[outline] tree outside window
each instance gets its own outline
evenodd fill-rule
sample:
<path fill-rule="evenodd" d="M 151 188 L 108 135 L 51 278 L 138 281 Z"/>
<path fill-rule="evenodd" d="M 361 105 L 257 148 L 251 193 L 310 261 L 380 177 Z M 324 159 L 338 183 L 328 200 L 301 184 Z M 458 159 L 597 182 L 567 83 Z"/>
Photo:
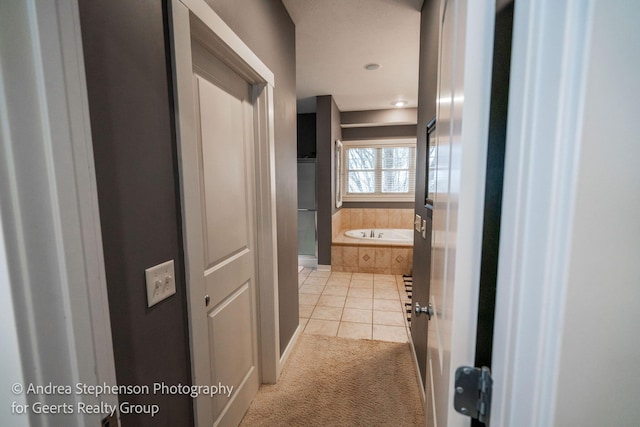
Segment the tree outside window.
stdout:
<path fill-rule="evenodd" d="M 401 197 L 409 199 L 413 196 L 415 185 L 415 146 L 404 145 L 400 146 L 387 145 L 379 146 L 347 146 L 345 152 L 345 194 L 346 198 L 350 197 L 355 200 L 381 200 Z"/>

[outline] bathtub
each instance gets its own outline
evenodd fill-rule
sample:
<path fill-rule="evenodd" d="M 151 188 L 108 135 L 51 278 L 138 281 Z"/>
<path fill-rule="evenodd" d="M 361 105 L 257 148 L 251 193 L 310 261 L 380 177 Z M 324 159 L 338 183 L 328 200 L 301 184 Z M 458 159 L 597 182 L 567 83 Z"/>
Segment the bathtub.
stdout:
<path fill-rule="evenodd" d="M 343 230 L 333 238 L 331 249 L 331 271 L 342 272 L 388 274 L 398 275 L 403 274 L 411 275 L 413 263 L 413 229 L 380 229 L 362 228 L 364 229 Z"/>
<path fill-rule="evenodd" d="M 354 230 L 348 230 L 344 232 L 344 236 L 352 238 L 361 239 L 366 241 L 380 243 L 388 242 L 399 243 L 406 243 L 408 246 L 413 244 L 413 229 L 356 229 Z"/>

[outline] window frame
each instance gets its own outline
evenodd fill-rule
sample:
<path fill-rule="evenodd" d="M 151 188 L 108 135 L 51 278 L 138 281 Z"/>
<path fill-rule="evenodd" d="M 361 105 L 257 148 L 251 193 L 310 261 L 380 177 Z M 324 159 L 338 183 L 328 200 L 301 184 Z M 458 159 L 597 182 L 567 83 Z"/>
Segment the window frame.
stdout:
<path fill-rule="evenodd" d="M 416 156 L 416 138 L 408 139 L 378 140 L 346 141 L 342 141 L 344 147 L 343 150 L 342 168 L 341 172 L 342 178 L 342 200 L 345 202 L 412 202 L 415 200 Z M 382 193 L 382 171 L 389 171 L 394 169 L 383 168 L 381 152 L 383 148 L 394 148 L 397 147 L 407 147 L 411 149 L 409 169 L 409 188 L 407 193 Z M 375 172 L 375 192 L 371 193 L 351 193 L 348 191 L 349 187 L 349 178 L 348 151 L 353 148 L 372 148 L 376 150 L 376 164 L 374 169 L 371 170 Z"/>

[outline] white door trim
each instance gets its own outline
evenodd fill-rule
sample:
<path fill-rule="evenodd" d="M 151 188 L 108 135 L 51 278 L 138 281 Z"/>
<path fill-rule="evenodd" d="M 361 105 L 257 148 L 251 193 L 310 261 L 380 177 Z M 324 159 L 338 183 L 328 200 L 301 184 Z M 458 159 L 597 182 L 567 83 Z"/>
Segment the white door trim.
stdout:
<path fill-rule="evenodd" d="M 59 0 L 54 2 L 26 1 L 0 3 L 0 208 L 10 283 L 2 289 L 2 298 L 12 302 L 16 332 L 20 345 L 20 363 L 2 368 L 11 369 L 3 378 L 39 384 L 51 383 L 62 385 L 116 383 L 93 155 L 78 7 L 76 0 Z M 65 420 L 67 425 L 99 425 L 101 416 L 76 414 Z M 94 399 L 90 396 L 69 396 L 69 400 L 99 403 L 117 404 L 117 395 L 104 395 Z M 47 403 L 60 402 L 56 396 L 27 396 L 27 403 L 34 399 Z"/>
<path fill-rule="evenodd" d="M 172 55 L 177 111 L 177 131 L 185 253 L 187 291 L 190 316 L 205 316 L 205 306 L 201 295 L 190 292 L 191 287 L 202 277 L 191 277 L 190 271 L 203 271 L 202 212 L 192 209 L 186 210 L 184 206 L 198 206 L 201 194 L 185 184 L 199 179 L 199 165 L 197 160 L 194 98 L 192 76 L 191 37 L 195 37 L 224 63 L 252 84 L 255 102 L 254 119 L 256 154 L 256 180 L 257 244 L 258 311 L 261 382 L 274 384 L 281 370 L 279 343 L 277 262 L 277 240 L 275 194 L 275 149 L 273 96 L 274 75 L 246 45 L 203 0 L 172 0 L 171 5 L 171 19 Z M 209 362 L 200 355 L 194 345 L 194 337 L 209 335 L 202 329 L 207 325 L 190 323 L 190 339 L 193 380 L 197 378 Z M 198 419 L 198 404 L 196 403 L 196 419 Z"/>
<path fill-rule="evenodd" d="M 553 426 L 557 388 L 558 367 L 561 345 L 562 329 L 566 288 L 568 281 L 569 254 L 581 138 L 582 109 L 584 98 L 592 4 L 591 0 L 575 0 L 564 2 L 550 0 L 517 1 L 515 8 L 502 215 L 492 367 L 494 379 L 492 426 Z"/>

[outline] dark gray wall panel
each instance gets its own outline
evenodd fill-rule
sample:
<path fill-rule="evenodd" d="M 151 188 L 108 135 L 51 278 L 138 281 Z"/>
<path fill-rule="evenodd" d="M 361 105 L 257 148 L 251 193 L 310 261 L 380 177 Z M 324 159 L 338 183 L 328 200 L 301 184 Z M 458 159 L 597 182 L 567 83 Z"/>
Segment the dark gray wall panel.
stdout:
<path fill-rule="evenodd" d="M 306 114 L 297 114 L 297 158 L 316 158 L 316 113 L 308 113 Z"/>
<path fill-rule="evenodd" d="M 364 127 L 346 128 L 342 129 L 342 138 L 345 140 L 363 140 L 376 139 L 399 138 L 416 138 L 416 125 L 399 125 L 397 126 L 386 126 Z"/>
<path fill-rule="evenodd" d="M 318 263 L 322 265 L 331 265 L 331 250 L 332 230 L 331 226 L 332 216 L 338 210 L 335 206 L 335 185 L 334 162 L 335 140 L 342 140 L 342 135 L 340 125 L 340 112 L 331 95 L 317 97 L 316 112 L 317 172 L 318 202 Z"/>
<path fill-rule="evenodd" d="M 295 27 L 281 1 L 265 0 L 207 0 L 210 5 L 232 29 L 271 70 L 275 76 L 274 105 L 275 109 L 276 177 L 276 202 L 278 238 L 279 310 L 281 353 L 287 347 L 299 323 L 298 310 L 297 241 L 297 181 L 296 104 Z"/>
<path fill-rule="evenodd" d="M 419 87 L 417 137 L 416 190 L 415 210 L 422 218 L 430 218 L 430 212 L 425 207 L 425 187 L 427 150 L 426 143 L 427 124 L 436 114 L 438 48 L 439 44 L 439 12 L 440 0 L 425 0 L 421 15 Z M 423 239 L 419 232 L 414 232 L 413 289 L 413 300 L 425 305 L 428 301 L 430 266 L 431 220 L 427 220 L 427 238 Z M 412 319 L 412 336 L 423 381 L 426 381 L 426 347 L 427 331 L 426 316 L 421 316 Z"/>
<path fill-rule="evenodd" d="M 494 47 L 488 141 L 487 161 L 483 223 L 483 233 L 476 346 L 476 366 L 491 366 L 493 331 L 497 277 L 504 168 L 506 141 L 511 52 L 514 2 L 506 2 L 496 14 Z"/>
<path fill-rule="evenodd" d="M 191 384 L 191 379 L 180 213 L 172 92 L 167 55 L 166 13 L 160 0 L 131 1 L 127 0 L 96 1 L 80 0 L 79 4 L 98 192 L 117 379 L 119 384 L 147 384 L 163 381 L 169 384 Z M 122 426 L 193 425 L 192 401 L 189 396 L 134 396 L 120 397 L 133 403 L 156 403 L 162 410 L 153 418 L 142 415 L 122 415 Z M 144 269 L 170 259 L 175 260 L 176 294 L 152 308 L 147 308 Z"/>
<path fill-rule="evenodd" d="M 417 124 L 417 108 L 393 108 L 395 109 L 376 110 L 350 111 L 341 113 L 341 123 L 343 127 L 356 126 L 385 126 L 396 125 Z"/>

